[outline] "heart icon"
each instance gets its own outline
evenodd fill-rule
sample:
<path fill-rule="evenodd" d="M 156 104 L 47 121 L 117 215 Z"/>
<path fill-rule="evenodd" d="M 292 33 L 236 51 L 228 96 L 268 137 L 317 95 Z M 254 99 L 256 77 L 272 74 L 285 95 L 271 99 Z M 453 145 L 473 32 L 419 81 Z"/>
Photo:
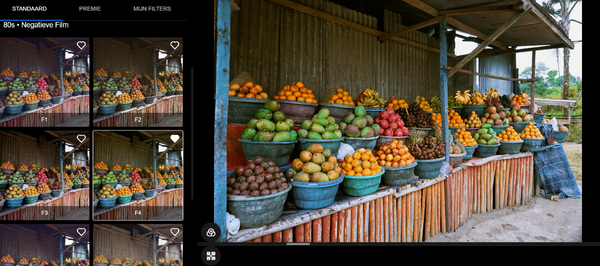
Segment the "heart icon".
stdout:
<path fill-rule="evenodd" d="M 170 231 L 173 235 L 174 236 L 176 236 L 180 231 L 180 229 L 178 228 L 171 228 Z"/>
<path fill-rule="evenodd" d="M 173 49 L 177 49 L 179 46 L 179 42 L 177 41 L 171 41 L 170 44 Z"/>
<path fill-rule="evenodd" d="M 79 134 L 81 135 L 77 135 L 77 139 L 81 142 L 79 143 L 83 143 L 87 137 L 85 136 L 87 135 Z"/>
<path fill-rule="evenodd" d="M 80 236 L 82 236 L 86 233 L 86 229 L 84 228 L 79 228 L 78 227 L 77 232 Z"/>
<path fill-rule="evenodd" d="M 79 41 L 75 44 L 81 49 L 82 49 L 86 46 L 86 42 L 84 41 Z"/>

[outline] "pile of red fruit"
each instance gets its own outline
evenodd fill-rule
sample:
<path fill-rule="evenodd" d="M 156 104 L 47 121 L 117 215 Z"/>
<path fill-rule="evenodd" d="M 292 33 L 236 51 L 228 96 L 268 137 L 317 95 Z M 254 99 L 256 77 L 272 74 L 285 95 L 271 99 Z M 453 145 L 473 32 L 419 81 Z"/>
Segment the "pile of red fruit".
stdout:
<path fill-rule="evenodd" d="M 138 172 L 134 171 L 130 174 L 131 180 L 131 182 L 141 182 L 142 180 Z"/>
<path fill-rule="evenodd" d="M 41 89 L 48 89 L 48 85 L 46 81 L 44 80 L 46 79 L 41 78 L 40 77 L 37 81 L 38 88 Z"/>
<path fill-rule="evenodd" d="M 408 128 L 404 126 L 404 121 L 401 119 L 399 114 L 395 112 L 393 108 L 387 108 L 387 109 L 379 113 L 377 117 L 374 119 L 374 123 L 379 125 L 381 129 L 379 135 L 400 137 L 401 136 L 408 136 L 409 132 Z"/>
<path fill-rule="evenodd" d="M 48 182 L 48 179 L 45 173 L 41 171 L 39 171 L 36 176 L 38 178 L 38 182 Z"/>
<path fill-rule="evenodd" d="M 130 83 L 131 83 L 132 89 L 140 89 L 142 88 L 141 84 L 137 78 L 133 78 Z"/>

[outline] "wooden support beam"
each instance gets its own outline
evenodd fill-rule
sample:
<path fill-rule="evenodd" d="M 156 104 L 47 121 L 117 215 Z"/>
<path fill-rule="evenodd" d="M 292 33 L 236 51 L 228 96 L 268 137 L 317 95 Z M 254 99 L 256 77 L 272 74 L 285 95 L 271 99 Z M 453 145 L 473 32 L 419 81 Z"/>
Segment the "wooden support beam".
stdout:
<path fill-rule="evenodd" d="M 532 8 L 533 5 L 532 12 L 535 18 L 544 26 L 549 30 L 556 36 L 561 39 L 562 42 L 571 49 L 574 49 L 574 43 L 570 40 L 568 35 L 557 22 L 544 11 L 540 8 L 536 1 L 528 0 L 524 0 L 525 4 Z"/>
<path fill-rule="evenodd" d="M 410 32 L 429 26 L 437 23 L 443 19 L 447 17 L 443 15 L 441 16 L 435 17 L 431 19 L 402 29 L 389 33 L 378 36 L 378 41 L 383 41 L 392 37 L 396 37 L 408 32 Z"/>
<path fill-rule="evenodd" d="M 492 13 L 499 12 L 505 12 L 514 11 L 514 9 L 513 5 L 502 5 L 500 6 L 484 6 L 480 7 L 462 8 L 446 10 L 441 10 L 439 11 L 439 15 L 445 15 L 454 16 L 472 14 Z"/>
<path fill-rule="evenodd" d="M 457 70 L 457 72 L 471 75 L 475 75 L 484 77 L 497 79 L 511 81 L 519 81 L 523 83 L 526 83 L 539 80 L 539 78 L 527 79 L 510 78 L 497 76 L 486 74 L 484 74 L 472 71 L 460 69 L 461 70 Z M 445 68 L 448 69 L 452 69 L 449 67 Z"/>
<path fill-rule="evenodd" d="M 497 38 L 515 23 L 532 9 L 529 5 L 524 11 L 518 12 L 514 14 L 511 18 L 496 30 L 476 48 L 466 57 L 462 60 L 454 67 L 447 73 L 450 78 L 452 76 L 478 54 L 482 51 Z"/>
<path fill-rule="evenodd" d="M 559 45 L 549 45 L 537 47 L 520 49 L 515 49 L 515 47 L 511 47 L 511 49 L 500 51 L 499 51 L 495 49 L 494 50 L 486 49 L 476 56 L 478 58 L 488 57 L 500 55 L 513 54 L 517 53 L 544 50 L 552 49 L 563 48 L 566 46 L 561 44 Z M 468 55 L 461 55 L 463 56 L 458 56 L 457 59 L 461 60 Z"/>
<path fill-rule="evenodd" d="M 530 105 L 530 114 L 533 114 L 535 110 L 535 82 L 531 82 L 531 90 L 530 94 L 531 98 Z M 532 51 L 532 57 L 531 76 L 533 80 L 535 77 L 535 70 L 536 54 L 536 50 Z"/>

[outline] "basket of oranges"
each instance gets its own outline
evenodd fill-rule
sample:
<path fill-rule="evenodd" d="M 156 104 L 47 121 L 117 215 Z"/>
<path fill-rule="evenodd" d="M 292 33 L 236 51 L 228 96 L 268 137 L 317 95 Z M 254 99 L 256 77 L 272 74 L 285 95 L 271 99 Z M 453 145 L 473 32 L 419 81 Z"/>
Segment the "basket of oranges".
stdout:
<path fill-rule="evenodd" d="M 35 93 L 28 93 L 24 98 L 25 106 L 24 104 L 24 109 L 28 111 L 35 110 L 37 107 L 38 109 L 39 101 L 39 100 Z"/>
<path fill-rule="evenodd" d="M 132 185 L 131 184 L 130 189 L 133 194 L 133 200 L 139 200 L 144 198 L 145 191 L 138 181 Z"/>
<path fill-rule="evenodd" d="M 385 169 L 378 164 L 376 155 L 369 149 L 361 148 L 351 155 L 349 154 L 345 155 L 341 167 L 344 174 L 344 179 L 342 185 L 344 191 L 347 195 L 354 196 L 363 196 L 374 193 L 377 189 L 382 180 L 382 176 L 385 172 Z"/>
<path fill-rule="evenodd" d="M 510 126 L 499 133 L 498 136 L 500 139 L 500 144 L 501 144 L 498 148 L 497 154 L 518 154 L 524 141 L 521 138 L 519 133 L 517 133 L 515 129 L 511 126 Z"/>
<path fill-rule="evenodd" d="M 118 97 L 118 103 L 119 101 L 118 108 L 119 110 L 124 111 L 130 109 L 133 103 L 133 101 L 131 97 L 128 93 L 123 93 L 119 96 Z"/>
<path fill-rule="evenodd" d="M 131 201 L 133 194 L 128 186 L 124 186 L 117 190 L 118 200 L 118 202 L 121 204 L 129 203 Z"/>
<path fill-rule="evenodd" d="M 543 146 L 545 138 L 541 134 L 539 130 L 533 122 L 529 122 L 529 123 L 523 130 L 520 135 L 520 138 L 524 140 L 520 150 L 524 152 L 531 151 L 533 152 L 536 151 Z"/>
<path fill-rule="evenodd" d="M 417 165 L 415 158 L 410 154 L 407 147 L 403 145 L 403 142 L 396 139 L 394 139 L 389 145 L 381 146 L 374 152 L 377 158 L 377 162 L 385 171 L 382 177 L 382 182 L 389 186 L 403 186 L 411 182 L 414 175 L 414 170 Z"/>

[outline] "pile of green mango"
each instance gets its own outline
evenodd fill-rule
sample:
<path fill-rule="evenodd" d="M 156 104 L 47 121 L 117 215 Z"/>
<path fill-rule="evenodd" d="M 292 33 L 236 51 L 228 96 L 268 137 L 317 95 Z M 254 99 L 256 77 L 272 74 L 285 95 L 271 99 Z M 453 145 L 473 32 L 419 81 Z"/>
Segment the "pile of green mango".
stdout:
<path fill-rule="evenodd" d="M 301 124 L 301 128 L 298 132 L 298 137 L 305 139 L 337 139 L 342 138 L 342 133 L 340 129 L 339 130 L 339 125 L 335 123 L 335 119 L 329 115 L 329 109 L 323 108 L 315 115 L 310 120 L 306 120 Z"/>
<path fill-rule="evenodd" d="M 478 131 L 474 134 L 473 133 L 473 138 L 478 144 L 487 145 L 495 145 L 500 143 L 500 138 L 498 137 L 496 132 L 491 128 L 491 124 L 485 123 L 484 123 Z"/>
<path fill-rule="evenodd" d="M 366 110 L 364 106 L 359 105 L 351 112 L 346 113 L 342 119 L 343 120 L 340 124 L 341 130 L 345 136 L 351 137 L 355 137 L 368 138 L 378 136 L 381 130 L 380 126 L 374 123 L 374 118 L 366 114 Z"/>
<path fill-rule="evenodd" d="M 264 104 L 263 108 L 260 109 L 255 112 L 255 117 L 247 123 L 247 128 L 242 132 L 241 137 L 245 140 L 262 141 L 266 142 L 270 141 L 279 142 L 296 140 L 297 136 L 297 132 L 292 129 L 294 125 L 293 119 L 285 118 L 285 114 L 281 111 L 279 102 L 271 100 Z"/>

